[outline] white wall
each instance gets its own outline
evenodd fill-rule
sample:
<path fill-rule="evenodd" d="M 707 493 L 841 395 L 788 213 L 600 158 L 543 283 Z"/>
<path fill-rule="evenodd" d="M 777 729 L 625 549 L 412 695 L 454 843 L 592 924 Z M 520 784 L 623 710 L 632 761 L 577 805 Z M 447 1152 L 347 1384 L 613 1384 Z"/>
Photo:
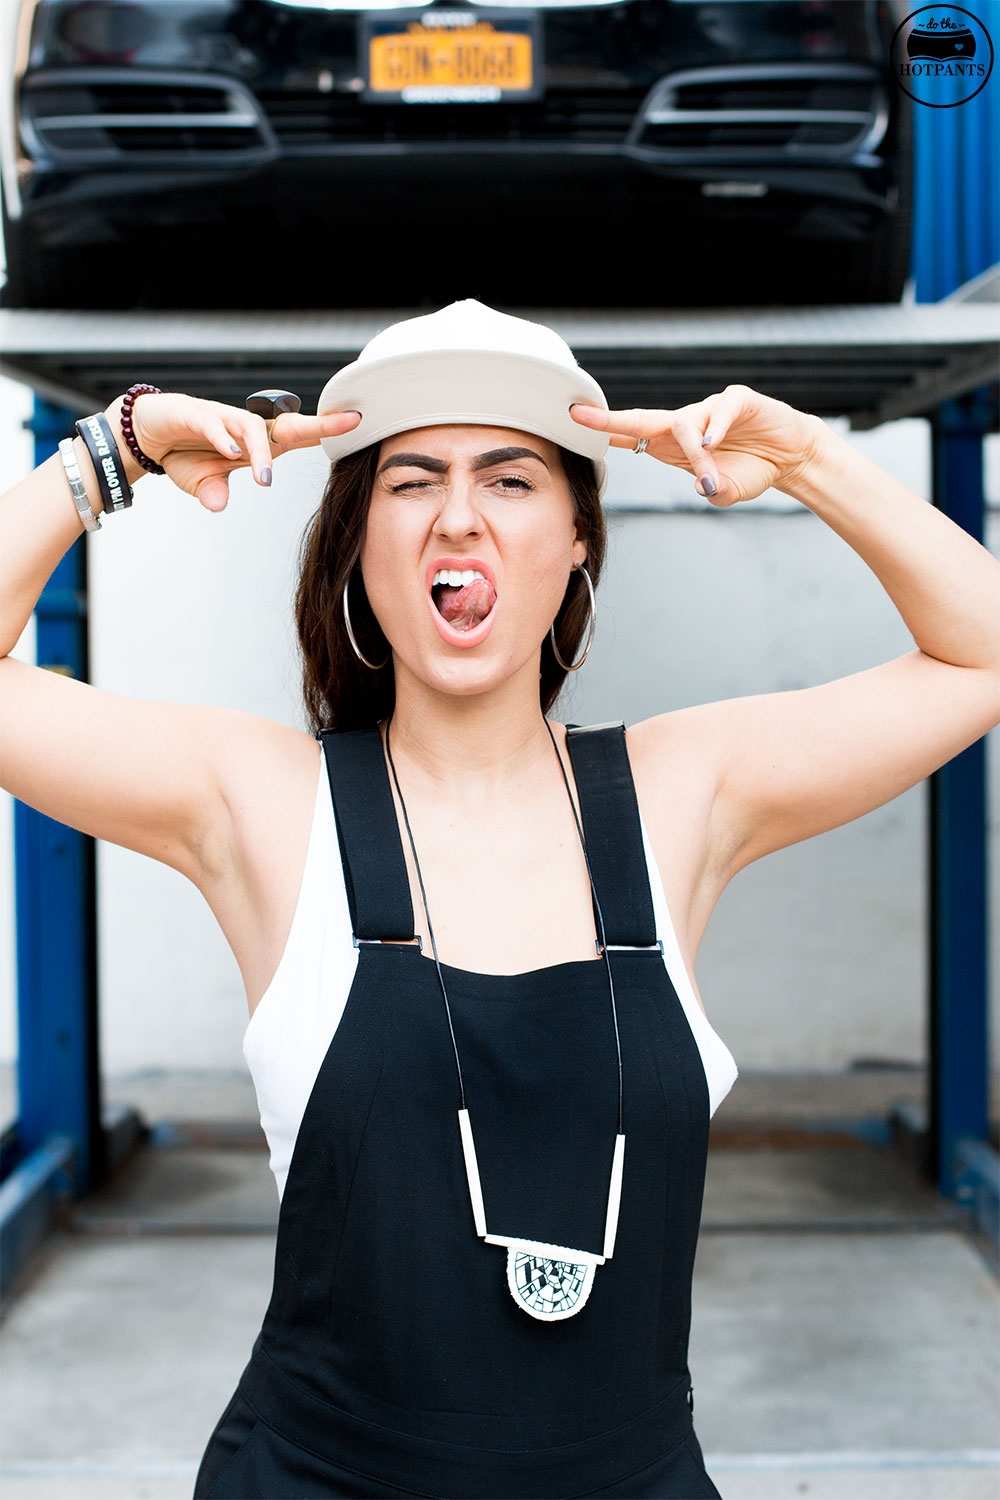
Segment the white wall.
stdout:
<path fill-rule="evenodd" d="M 302 725 L 290 609 L 297 541 L 324 485 L 324 461 L 312 453 L 291 455 L 276 467 L 272 491 L 264 493 L 243 474 L 233 480 L 231 505 L 223 515 L 209 514 L 163 478 L 144 480 L 124 526 L 106 523 L 90 548 L 94 681 L 114 692 L 166 700 L 216 703 Z M 200 895 L 178 874 L 127 851 L 102 845 L 99 858 L 102 1043 L 105 1066 L 112 1072 L 147 1067 L 232 1067 L 239 1063 L 245 1004 L 238 968 Z"/>
<path fill-rule="evenodd" d="M 689 478 L 628 454 L 615 454 L 612 498 L 629 508 L 612 516 L 612 543 L 596 648 L 565 706 L 564 717 L 581 721 L 636 717 L 719 696 L 799 686 L 862 668 L 910 647 L 908 637 L 868 571 L 843 543 L 795 503 L 769 496 L 751 508 L 717 513 L 694 496 Z M 704 946 L 699 974 L 710 1013 L 744 1065 L 824 1068 L 865 1056 L 915 1061 L 924 1052 L 923 791 L 919 789 L 857 824 L 774 857 L 742 875 L 725 897 Z M 223 703 L 301 724 L 289 605 L 298 537 L 322 487 L 323 465 L 316 455 L 294 455 L 280 462 L 269 494 L 238 478 L 229 512 L 210 516 L 164 480 L 144 480 L 131 513 L 111 519 L 90 543 L 94 680 L 107 690 L 162 699 Z M 238 970 L 201 899 L 178 875 L 128 852 L 104 845 L 99 856 L 102 1043 L 105 1068 L 112 1074 L 147 1067 L 238 1067 L 244 1011 Z M 926 424 L 907 422 L 853 439 L 922 492 L 927 492 Z M 0 1052 L 10 1056 L 12 996 L 6 832 L 0 820 Z M 999 517 L 992 514 L 993 543 L 1000 542 Z M 1000 498 L 995 472 L 989 493 Z"/>
<path fill-rule="evenodd" d="M 600 637 L 572 697 L 573 716 L 583 722 L 638 718 L 673 707 L 735 695 L 796 688 L 866 668 L 912 647 L 908 634 L 881 588 L 857 556 L 803 507 L 773 493 L 737 510 L 716 511 L 693 493 L 690 477 L 617 453 L 614 492 L 660 511 L 620 514 L 611 523 L 614 542 L 603 587 Z M 926 1053 L 925 788 L 920 786 L 881 810 L 833 833 L 770 857 L 743 873 L 726 892 L 703 945 L 698 974 L 708 1011 L 744 1066 L 805 1068 L 842 1066 L 860 1058 L 916 1061 Z M 928 494 L 930 449 L 928 424 L 913 419 L 849 439 L 920 493 Z M 1000 869 L 996 789 L 1000 782 L 1000 736 L 990 735 L 993 789 L 993 931 L 1000 933 Z M 998 442 L 991 438 L 987 487 L 995 505 L 1000 489 Z M 994 507 L 988 517 L 991 549 L 1000 549 L 1000 515 Z M 1000 1001 L 1000 946 L 991 955 L 994 1002 Z"/>

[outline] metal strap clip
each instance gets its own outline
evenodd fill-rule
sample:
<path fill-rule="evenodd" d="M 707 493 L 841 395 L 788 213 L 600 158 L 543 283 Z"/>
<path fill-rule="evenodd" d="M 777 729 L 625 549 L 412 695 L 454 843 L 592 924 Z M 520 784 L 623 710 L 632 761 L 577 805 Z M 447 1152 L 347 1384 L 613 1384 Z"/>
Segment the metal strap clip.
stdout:
<path fill-rule="evenodd" d="M 582 726 L 576 725 L 566 725 L 568 735 L 575 738 L 590 733 L 598 732 L 610 729 L 617 729 L 626 730 L 625 722 L 620 720 Z"/>
<path fill-rule="evenodd" d="M 599 939 L 595 938 L 595 946 L 597 950 L 598 956 L 603 956 L 604 952 L 659 952 L 662 958 L 664 951 L 663 941 L 658 939 L 651 945 L 625 945 L 609 944 L 602 946 Z"/>
<path fill-rule="evenodd" d="M 410 939 L 400 940 L 365 939 L 352 934 L 352 942 L 355 949 L 367 946 L 406 946 L 415 945 L 422 954 L 423 948 L 421 936 L 417 935 Z"/>

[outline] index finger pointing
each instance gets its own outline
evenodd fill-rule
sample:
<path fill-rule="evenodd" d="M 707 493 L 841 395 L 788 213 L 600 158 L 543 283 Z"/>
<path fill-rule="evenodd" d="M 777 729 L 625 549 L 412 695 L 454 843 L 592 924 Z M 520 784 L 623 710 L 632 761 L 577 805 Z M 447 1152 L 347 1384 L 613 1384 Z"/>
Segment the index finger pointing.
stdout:
<path fill-rule="evenodd" d="M 640 437 L 654 438 L 670 432 L 673 413 L 665 410 L 635 409 L 608 411 L 600 408 L 578 404 L 570 406 L 571 417 L 581 425 L 595 430 L 610 432 L 612 445 L 621 446 L 628 439 L 634 440 Z"/>
<path fill-rule="evenodd" d="M 669 420 L 669 413 L 642 409 L 611 411 L 602 408 L 581 404 L 573 404 L 570 408 L 570 416 L 581 425 L 593 429 L 637 437 L 651 434 L 655 430 L 661 430 L 664 422 Z"/>
<path fill-rule="evenodd" d="M 285 413 L 276 418 L 271 425 L 270 437 L 273 448 L 283 451 L 318 445 L 322 439 L 342 435 L 353 430 L 361 422 L 361 415 L 356 412 L 336 412 L 318 416 L 310 416 L 299 413 Z"/>

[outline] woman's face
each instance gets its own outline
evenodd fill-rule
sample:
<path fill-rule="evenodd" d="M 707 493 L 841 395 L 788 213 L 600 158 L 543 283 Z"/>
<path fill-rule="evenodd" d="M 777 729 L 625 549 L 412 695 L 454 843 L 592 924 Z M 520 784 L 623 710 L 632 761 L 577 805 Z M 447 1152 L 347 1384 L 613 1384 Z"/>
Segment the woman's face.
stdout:
<path fill-rule="evenodd" d="M 493 426 L 448 426 L 427 427 L 394 436 L 382 442 L 360 560 L 368 599 L 400 665 L 428 684 L 447 692 L 482 692 L 524 669 L 536 684 L 539 647 L 561 604 L 572 566 L 586 561 L 586 546 L 577 537 L 571 496 L 555 444 L 533 435 Z"/>

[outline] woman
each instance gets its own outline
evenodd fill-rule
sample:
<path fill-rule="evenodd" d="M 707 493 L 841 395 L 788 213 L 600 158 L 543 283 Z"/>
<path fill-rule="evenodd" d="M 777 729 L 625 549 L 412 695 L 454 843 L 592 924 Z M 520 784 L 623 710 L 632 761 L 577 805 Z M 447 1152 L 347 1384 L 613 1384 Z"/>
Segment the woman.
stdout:
<path fill-rule="evenodd" d="M 808 416 L 739 386 L 677 411 L 614 412 L 553 332 L 467 302 L 387 329 L 326 386 L 315 419 L 286 412 L 273 421 L 186 396 L 129 392 L 120 447 L 125 474 L 97 477 L 122 418 L 118 401 L 75 444 L 12 492 L 0 510 L 1 650 L 10 652 L 52 567 L 86 522 L 154 462 L 211 511 L 226 507 L 229 473 L 247 464 L 265 486 L 281 453 L 322 441 L 335 467 L 305 546 L 297 609 L 313 735 L 230 712 L 125 701 L 10 659 L 0 662 L 0 759 L 5 787 L 56 819 L 159 858 L 188 874 L 209 901 L 243 970 L 252 1017 L 246 1043 L 282 1200 L 273 1297 L 250 1364 L 208 1447 L 195 1491 L 200 1496 L 716 1496 L 693 1432 L 686 1357 L 691 1283 L 710 1111 L 733 1083 L 735 1065 L 701 1010 L 690 974 L 699 943 L 724 885 L 752 859 L 864 814 L 912 785 L 1000 720 L 1000 566 L 975 542 Z M 631 727 L 569 732 L 545 716 L 564 678 L 585 656 L 604 544 L 599 495 L 607 442 L 689 470 L 703 495 L 729 506 L 775 485 L 805 503 L 865 558 L 895 602 L 918 647 L 900 660 L 821 688 L 680 710 Z"/>

